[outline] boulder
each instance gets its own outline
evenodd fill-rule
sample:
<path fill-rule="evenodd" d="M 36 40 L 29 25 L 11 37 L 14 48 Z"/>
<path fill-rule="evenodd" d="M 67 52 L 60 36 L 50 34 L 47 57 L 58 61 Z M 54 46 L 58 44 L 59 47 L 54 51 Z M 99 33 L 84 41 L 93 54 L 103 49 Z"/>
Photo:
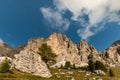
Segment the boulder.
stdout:
<path fill-rule="evenodd" d="M 104 71 L 100 70 L 94 70 L 94 73 L 101 76 L 105 76 L 106 74 Z"/>
<path fill-rule="evenodd" d="M 16 69 L 23 72 L 31 73 L 31 74 L 39 76 L 48 78 L 52 76 L 47 66 L 44 61 L 41 60 L 41 56 L 37 53 L 33 51 L 28 50 L 30 51 L 24 50 L 22 51 L 18 54 L 15 55 L 15 59 L 13 61 L 15 69 Z"/>

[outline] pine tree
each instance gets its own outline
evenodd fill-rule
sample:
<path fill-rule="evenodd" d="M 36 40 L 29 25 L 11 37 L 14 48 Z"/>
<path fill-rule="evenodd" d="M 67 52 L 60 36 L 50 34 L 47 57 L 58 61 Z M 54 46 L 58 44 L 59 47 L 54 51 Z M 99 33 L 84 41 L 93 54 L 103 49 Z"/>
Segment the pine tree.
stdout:
<path fill-rule="evenodd" d="M 43 43 L 39 49 L 39 52 L 37 52 L 41 55 L 42 59 L 43 60 L 47 63 L 49 61 L 55 62 L 55 60 L 56 54 L 54 53 L 53 52 L 50 46 L 48 46 L 45 42 L 44 45 Z"/>
<path fill-rule="evenodd" d="M 93 61 L 91 60 L 89 60 L 88 65 L 88 67 L 89 71 L 93 72 L 95 69 L 95 65 Z"/>
<path fill-rule="evenodd" d="M 5 73 L 10 71 L 10 67 L 8 59 L 5 59 L 0 65 L 0 73 Z"/>

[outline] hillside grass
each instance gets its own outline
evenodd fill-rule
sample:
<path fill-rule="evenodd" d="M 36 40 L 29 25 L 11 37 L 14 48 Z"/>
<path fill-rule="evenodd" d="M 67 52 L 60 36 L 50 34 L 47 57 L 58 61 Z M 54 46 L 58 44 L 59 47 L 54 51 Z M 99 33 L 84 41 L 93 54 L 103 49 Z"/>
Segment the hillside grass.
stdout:
<path fill-rule="evenodd" d="M 94 77 L 102 78 L 104 80 L 120 80 L 120 67 L 115 67 L 117 68 L 112 68 L 113 71 L 115 75 L 115 77 L 109 77 L 108 73 L 106 76 L 97 76 L 94 74 L 91 75 L 87 77 L 85 77 L 86 72 L 82 71 L 78 69 L 74 70 L 76 69 L 66 70 L 68 69 L 50 69 L 52 74 L 54 75 L 50 78 L 49 79 L 45 78 L 40 78 L 42 77 L 32 75 L 27 73 L 23 73 L 15 70 L 13 72 L 7 73 L 0 73 L 0 80 L 72 80 L 70 79 L 74 77 L 75 79 L 76 80 L 86 80 L 90 79 L 93 80 Z"/>

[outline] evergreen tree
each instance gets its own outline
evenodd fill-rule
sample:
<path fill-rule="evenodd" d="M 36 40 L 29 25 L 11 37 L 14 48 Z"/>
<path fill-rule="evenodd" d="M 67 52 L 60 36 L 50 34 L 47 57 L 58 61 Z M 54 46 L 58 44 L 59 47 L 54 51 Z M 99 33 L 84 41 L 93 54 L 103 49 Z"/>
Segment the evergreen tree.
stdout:
<path fill-rule="evenodd" d="M 45 42 L 44 45 L 43 43 L 39 49 L 39 52 L 38 52 L 41 56 L 42 60 L 43 60 L 47 63 L 49 61 L 55 62 L 55 60 L 56 54 L 54 53 L 53 52 L 50 46 L 48 46 Z"/>
<path fill-rule="evenodd" d="M 107 70 L 107 69 L 103 63 L 99 61 L 96 61 L 95 64 L 95 69 L 98 70 L 102 70 L 106 72 Z"/>
<path fill-rule="evenodd" d="M 71 64 L 68 60 L 65 64 L 65 68 L 71 68 Z"/>
<path fill-rule="evenodd" d="M 89 60 L 88 65 L 88 67 L 89 71 L 93 72 L 95 69 L 95 65 L 93 61 L 91 60 Z"/>
<path fill-rule="evenodd" d="M 8 59 L 5 59 L 0 65 L 0 73 L 5 73 L 10 71 L 10 67 Z"/>

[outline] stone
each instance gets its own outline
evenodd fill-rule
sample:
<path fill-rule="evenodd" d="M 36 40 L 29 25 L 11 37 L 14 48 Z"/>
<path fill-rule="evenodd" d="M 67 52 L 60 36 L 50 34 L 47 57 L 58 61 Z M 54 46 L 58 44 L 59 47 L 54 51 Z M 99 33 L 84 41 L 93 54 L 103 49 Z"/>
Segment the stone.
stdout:
<path fill-rule="evenodd" d="M 60 68 L 61 66 L 64 67 L 66 63 L 66 61 L 63 61 L 59 62 L 49 67 L 54 68 Z"/>
<path fill-rule="evenodd" d="M 104 71 L 100 70 L 94 70 L 94 73 L 101 76 L 105 76 L 106 75 Z"/>
<path fill-rule="evenodd" d="M 13 62 L 15 69 L 16 69 L 23 72 L 31 73 L 31 74 L 39 76 L 48 78 L 52 76 L 47 66 L 43 60 L 42 62 L 40 55 L 37 53 L 33 51 L 30 51 L 24 50 L 20 52 L 20 53 L 15 55 L 15 60 L 14 58 Z"/>

